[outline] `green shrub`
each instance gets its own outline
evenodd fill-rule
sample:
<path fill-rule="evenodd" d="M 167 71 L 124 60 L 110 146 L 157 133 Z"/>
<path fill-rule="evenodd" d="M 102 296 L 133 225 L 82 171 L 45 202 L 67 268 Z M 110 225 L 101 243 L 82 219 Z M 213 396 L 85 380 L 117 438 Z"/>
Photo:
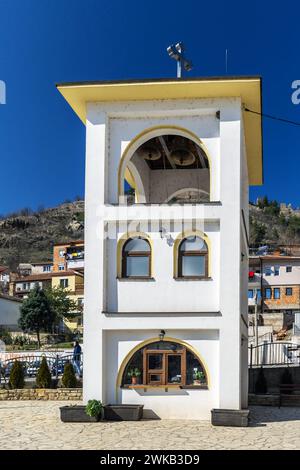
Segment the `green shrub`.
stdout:
<path fill-rule="evenodd" d="M 259 371 L 257 379 L 255 383 L 255 393 L 258 394 L 263 393 L 261 394 L 267 393 L 267 383 L 264 374 L 263 368 L 261 367 Z"/>
<path fill-rule="evenodd" d="M 77 380 L 74 371 L 74 369 L 71 363 L 66 363 L 64 369 L 64 371 L 62 379 L 62 383 L 63 387 L 68 388 L 76 388 L 77 386 Z"/>
<path fill-rule="evenodd" d="M 13 341 L 12 337 L 9 331 L 2 327 L 0 327 L 0 340 L 2 340 L 5 344 L 6 345 L 10 345 L 14 342 Z"/>
<path fill-rule="evenodd" d="M 52 383 L 51 374 L 45 357 L 43 357 L 36 378 L 36 384 L 38 388 L 50 388 Z"/>
<path fill-rule="evenodd" d="M 11 388 L 16 389 L 23 389 L 24 387 L 24 370 L 23 366 L 20 361 L 15 361 L 10 372 L 9 385 Z"/>
<path fill-rule="evenodd" d="M 89 400 L 86 406 L 85 410 L 87 415 L 91 417 L 97 417 L 101 416 L 103 407 L 102 402 L 97 400 Z"/>

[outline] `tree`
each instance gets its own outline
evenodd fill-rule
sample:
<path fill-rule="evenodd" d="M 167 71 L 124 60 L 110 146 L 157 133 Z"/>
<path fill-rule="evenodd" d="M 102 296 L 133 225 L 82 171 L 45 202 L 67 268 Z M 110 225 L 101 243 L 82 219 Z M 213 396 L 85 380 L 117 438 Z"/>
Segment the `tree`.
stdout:
<path fill-rule="evenodd" d="M 79 308 L 77 303 L 68 297 L 69 293 L 64 289 L 60 287 L 48 287 L 45 291 L 48 301 L 55 315 L 55 323 L 58 324 L 62 319 L 66 318 L 70 320 L 78 315 Z"/>
<path fill-rule="evenodd" d="M 40 336 L 41 331 L 50 332 L 55 321 L 56 316 L 51 304 L 45 292 L 37 285 L 29 294 L 27 298 L 23 302 L 20 311 L 19 325 L 23 331 L 30 331 L 35 332 L 37 336 L 38 345 L 39 349 L 41 345 Z"/>
<path fill-rule="evenodd" d="M 66 363 L 64 367 L 64 371 L 62 379 L 62 383 L 65 388 L 76 388 L 77 384 L 77 380 L 75 374 L 74 369 L 72 364 L 68 362 L 69 363 Z"/>
<path fill-rule="evenodd" d="M 24 371 L 23 366 L 20 362 L 16 360 L 13 364 L 13 365 L 10 372 L 9 384 L 11 388 L 16 389 L 23 389 L 24 385 Z"/>
<path fill-rule="evenodd" d="M 43 357 L 42 360 L 41 364 L 38 371 L 36 379 L 36 385 L 40 388 L 50 388 L 52 383 L 51 374 L 45 357 Z"/>

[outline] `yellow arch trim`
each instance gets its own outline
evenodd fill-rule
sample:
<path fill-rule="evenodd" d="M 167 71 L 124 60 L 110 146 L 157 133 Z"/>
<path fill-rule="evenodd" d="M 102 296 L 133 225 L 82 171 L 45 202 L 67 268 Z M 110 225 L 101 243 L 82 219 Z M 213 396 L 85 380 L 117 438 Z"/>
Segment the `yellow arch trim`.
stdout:
<path fill-rule="evenodd" d="M 124 178 L 132 188 L 136 189 L 136 185 L 135 180 L 132 174 L 132 173 L 128 167 L 127 166 L 125 170 L 125 174 Z"/>
<path fill-rule="evenodd" d="M 151 251 L 150 271 L 150 276 L 153 277 L 153 242 L 148 234 L 147 234 L 143 232 L 125 232 L 119 239 L 117 243 L 117 277 L 120 278 L 122 277 L 122 251 L 124 246 L 126 242 L 129 238 L 139 237 L 143 238 L 149 242 Z"/>
<path fill-rule="evenodd" d="M 175 240 L 173 248 L 173 273 L 175 278 L 178 277 L 178 262 L 179 250 L 179 246 L 182 240 L 190 236 L 198 236 L 204 240 L 206 242 L 208 250 L 208 276 L 211 277 L 211 242 L 208 236 L 203 232 L 199 230 L 185 230 L 178 235 Z"/>
<path fill-rule="evenodd" d="M 121 157 L 118 168 L 118 197 L 123 196 L 122 174 L 125 174 L 126 166 L 124 169 L 124 164 L 127 158 L 128 154 L 135 152 L 138 147 L 132 152 L 132 147 L 136 147 L 136 145 L 139 140 L 144 140 L 140 144 L 144 143 L 148 139 L 144 139 L 146 135 L 159 130 L 164 130 L 167 134 L 168 130 L 177 131 L 181 132 L 186 137 L 192 140 L 204 151 L 209 163 L 209 169 L 210 199 L 211 201 L 212 187 L 212 179 L 211 174 L 212 164 L 212 160 L 208 150 L 201 140 L 196 134 L 189 130 L 185 128 L 179 126 L 171 125 L 159 125 L 148 128 L 144 130 L 138 134 L 129 142 L 124 151 Z"/>
<path fill-rule="evenodd" d="M 128 363 L 135 353 L 146 345 L 150 344 L 159 340 L 157 336 L 143 341 L 135 346 L 125 357 L 122 362 L 118 372 L 116 384 L 116 398 L 118 398 L 117 394 L 122 382 L 122 378 L 126 367 Z M 195 355 L 201 364 L 205 372 L 207 380 L 207 386 L 209 390 L 211 384 L 211 380 L 208 368 L 205 362 L 197 350 L 191 345 L 184 341 L 177 338 L 169 337 L 165 337 L 163 341 L 168 341 L 177 343 L 184 346 Z"/>

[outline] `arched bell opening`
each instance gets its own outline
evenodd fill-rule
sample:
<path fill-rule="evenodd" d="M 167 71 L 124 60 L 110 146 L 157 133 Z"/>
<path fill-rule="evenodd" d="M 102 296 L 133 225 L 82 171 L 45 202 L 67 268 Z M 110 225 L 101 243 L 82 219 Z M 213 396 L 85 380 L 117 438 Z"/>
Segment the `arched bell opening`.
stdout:
<path fill-rule="evenodd" d="M 121 163 L 126 166 L 122 169 L 121 174 L 132 176 L 131 183 L 121 183 L 121 188 L 128 197 L 128 202 L 134 203 L 138 202 L 155 204 L 168 203 L 204 203 L 210 201 L 210 164 L 208 156 L 201 143 L 197 143 L 196 139 L 192 139 L 180 134 L 172 133 L 164 133 L 150 138 L 139 145 L 134 146 L 129 158 Z"/>

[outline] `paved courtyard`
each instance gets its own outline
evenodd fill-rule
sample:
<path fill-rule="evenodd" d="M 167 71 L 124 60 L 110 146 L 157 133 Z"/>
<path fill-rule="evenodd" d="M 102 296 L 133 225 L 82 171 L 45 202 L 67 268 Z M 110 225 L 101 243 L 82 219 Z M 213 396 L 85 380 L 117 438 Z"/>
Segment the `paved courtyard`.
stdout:
<path fill-rule="evenodd" d="M 105 450 L 116 449 L 145 449 L 162 450 L 183 449 L 187 450 L 214 449 L 300 449 L 300 408 L 251 407 L 251 425 L 247 428 L 230 428 L 214 427 L 208 422 L 173 420 L 129 422 L 119 422 L 82 424 L 78 423 L 70 424 L 61 422 L 59 416 L 59 407 L 67 402 L 23 401 L 0 402 L 0 449 L 101 449 Z"/>

